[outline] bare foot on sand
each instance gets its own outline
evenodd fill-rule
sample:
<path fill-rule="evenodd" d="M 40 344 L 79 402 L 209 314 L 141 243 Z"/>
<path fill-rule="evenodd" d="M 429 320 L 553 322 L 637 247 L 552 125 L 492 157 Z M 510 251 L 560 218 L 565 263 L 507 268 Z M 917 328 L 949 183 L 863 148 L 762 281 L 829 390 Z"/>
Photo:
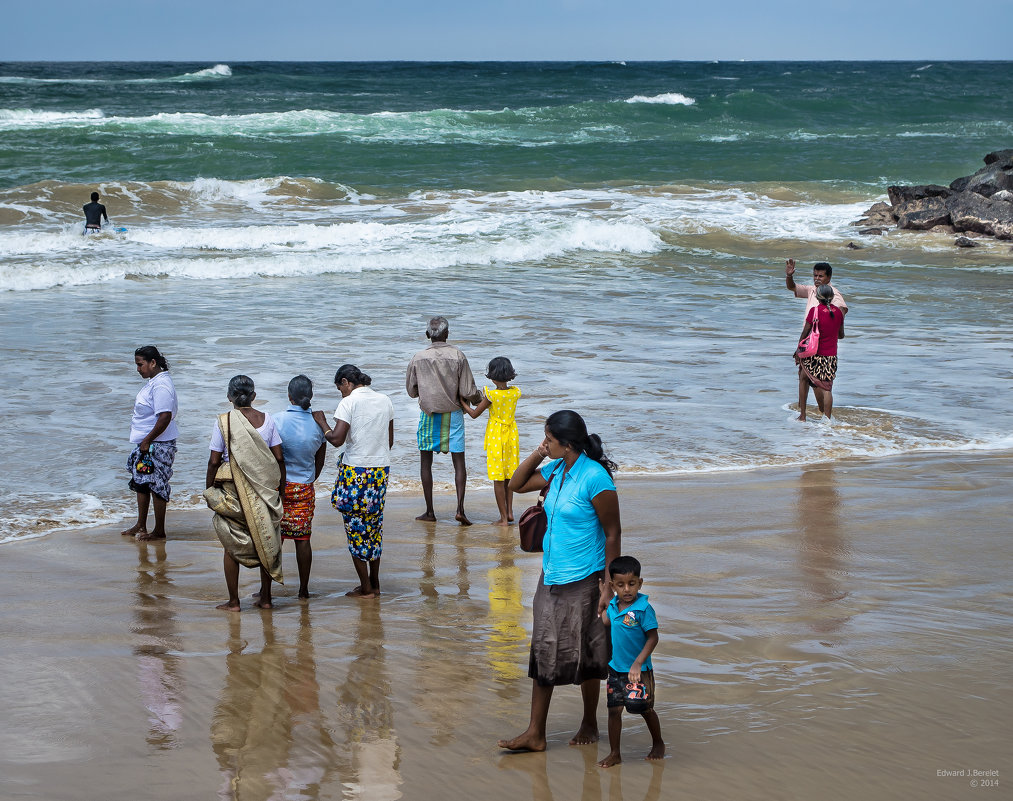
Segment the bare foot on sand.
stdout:
<path fill-rule="evenodd" d="M 151 533 L 141 532 L 135 535 L 135 540 L 143 542 L 157 540 L 163 540 L 167 537 L 164 532 L 152 531 Z"/>
<path fill-rule="evenodd" d="M 502 519 L 500 519 L 494 522 L 494 525 L 499 526 L 504 526 L 502 527 L 509 526 L 511 521 L 500 518 Z"/>
<path fill-rule="evenodd" d="M 606 757 L 597 763 L 599 767 L 608 768 L 621 763 L 622 759 L 621 754 L 617 752 L 610 752 Z"/>
<path fill-rule="evenodd" d="M 300 599 L 310 599 L 310 594 L 308 591 L 300 590 L 296 596 Z"/>
<path fill-rule="evenodd" d="M 258 599 L 258 600 L 254 602 L 254 606 L 263 609 L 273 609 L 273 605 L 271 600 L 262 601 Z"/>
<path fill-rule="evenodd" d="M 511 751 L 540 752 L 545 751 L 546 747 L 546 742 L 544 738 L 538 737 L 531 732 L 525 731 L 524 733 L 510 740 L 499 740 L 497 744 L 500 748 Z"/>
<path fill-rule="evenodd" d="M 436 522 L 437 519 L 434 513 L 427 512 L 414 518 L 419 521 L 428 522 Z"/>
<path fill-rule="evenodd" d="M 583 723 L 578 731 L 569 742 L 570 745 L 584 745 L 598 742 L 599 738 L 599 733 L 597 727 L 592 727 Z"/>
<path fill-rule="evenodd" d="M 463 526 L 469 526 L 473 524 L 467 517 L 462 510 L 455 515 L 455 519 Z"/>
<path fill-rule="evenodd" d="M 134 536 L 138 534 L 142 534 L 146 533 L 146 528 L 141 526 L 140 524 L 136 524 L 128 529 L 121 532 L 121 536 Z"/>
<path fill-rule="evenodd" d="M 655 743 L 645 758 L 647 760 L 660 760 L 664 758 L 666 751 L 665 743 Z"/>
<path fill-rule="evenodd" d="M 796 419 L 797 421 L 806 422 L 807 420 L 805 414 L 800 414 Z"/>
<path fill-rule="evenodd" d="M 240 611 L 240 607 L 239 603 L 233 604 L 229 602 L 224 603 L 220 604 L 215 607 L 217 609 L 231 611 Z"/>
<path fill-rule="evenodd" d="M 351 597 L 365 599 L 375 598 L 379 596 L 379 592 L 372 591 L 368 593 L 364 593 L 361 587 L 357 587 L 345 593 L 346 597 Z"/>

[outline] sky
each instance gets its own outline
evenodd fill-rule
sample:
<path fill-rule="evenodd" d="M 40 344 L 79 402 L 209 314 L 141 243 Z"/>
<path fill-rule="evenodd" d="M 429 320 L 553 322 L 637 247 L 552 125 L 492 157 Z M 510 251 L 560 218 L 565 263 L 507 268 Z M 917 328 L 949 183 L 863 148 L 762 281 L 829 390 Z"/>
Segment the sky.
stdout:
<path fill-rule="evenodd" d="M 285 2 L 258 0 L 105 0 L 89 3 L 60 0 L 5 3 L 0 30 L 0 61 L 119 61 L 144 60 L 199 61 L 306 60 L 310 61 L 433 60 L 998 60 L 1013 60 L 1013 0 L 892 0 L 876 3 L 841 0 L 509 0 L 289 0 Z"/>

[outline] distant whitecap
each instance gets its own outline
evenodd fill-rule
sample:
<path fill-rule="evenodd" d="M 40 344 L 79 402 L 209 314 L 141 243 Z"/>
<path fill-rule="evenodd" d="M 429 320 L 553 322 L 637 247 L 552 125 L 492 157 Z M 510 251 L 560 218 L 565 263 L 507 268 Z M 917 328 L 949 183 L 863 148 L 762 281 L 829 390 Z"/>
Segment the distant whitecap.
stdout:
<path fill-rule="evenodd" d="M 666 93 L 653 96 L 636 95 L 625 100 L 626 103 L 661 104 L 668 105 L 681 105 L 690 106 L 696 103 L 695 99 L 682 94 L 674 93 Z"/>

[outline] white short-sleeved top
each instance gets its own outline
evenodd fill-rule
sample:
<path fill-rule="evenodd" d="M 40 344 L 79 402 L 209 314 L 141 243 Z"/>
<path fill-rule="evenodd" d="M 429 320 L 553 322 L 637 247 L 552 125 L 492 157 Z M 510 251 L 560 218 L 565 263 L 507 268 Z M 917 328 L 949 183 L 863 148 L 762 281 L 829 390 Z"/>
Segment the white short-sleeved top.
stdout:
<path fill-rule="evenodd" d="M 394 418 L 394 406 L 388 396 L 364 386 L 355 389 L 339 403 L 334 415 L 337 420 L 347 422 L 350 428 L 345 441 L 345 448 L 342 460 L 345 465 L 356 467 L 386 467 L 390 465 L 389 424 Z"/>
<path fill-rule="evenodd" d="M 269 447 L 282 444 L 282 440 L 274 420 L 269 413 L 265 413 L 265 421 L 260 427 L 256 429 Z M 221 452 L 224 463 L 228 461 L 228 451 L 219 425 L 216 418 L 209 447 L 211 451 Z"/>
<path fill-rule="evenodd" d="M 140 443 L 152 430 L 159 415 L 164 412 L 170 412 L 172 417 L 169 425 L 154 441 L 170 441 L 178 438 L 178 430 L 175 420 L 178 409 L 177 397 L 173 382 L 168 372 L 163 371 L 152 377 L 136 395 L 131 423 L 130 442 L 134 444 Z"/>

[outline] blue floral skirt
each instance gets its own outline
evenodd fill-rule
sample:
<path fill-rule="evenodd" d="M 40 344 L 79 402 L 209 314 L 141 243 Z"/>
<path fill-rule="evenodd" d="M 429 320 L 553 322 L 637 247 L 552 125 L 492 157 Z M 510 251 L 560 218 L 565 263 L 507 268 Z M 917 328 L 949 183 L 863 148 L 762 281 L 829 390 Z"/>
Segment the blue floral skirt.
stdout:
<path fill-rule="evenodd" d="M 355 467 L 339 464 L 339 472 L 331 497 L 331 504 L 342 514 L 350 552 L 353 557 L 362 561 L 372 561 L 380 558 L 382 550 L 382 532 L 383 510 L 389 477 L 389 467 Z"/>
<path fill-rule="evenodd" d="M 169 482 L 173 474 L 172 466 L 177 451 L 176 440 L 151 442 L 149 450 L 155 469 L 149 473 L 139 473 L 136 467 L 141 455 L 139 445 L 134 445 L 126 464 L 126 468 L 131 474 L 129 485 L 133 491 L 146 494 L 153 493 L 167 502 L 170 500 L 171 488 Z"/>

